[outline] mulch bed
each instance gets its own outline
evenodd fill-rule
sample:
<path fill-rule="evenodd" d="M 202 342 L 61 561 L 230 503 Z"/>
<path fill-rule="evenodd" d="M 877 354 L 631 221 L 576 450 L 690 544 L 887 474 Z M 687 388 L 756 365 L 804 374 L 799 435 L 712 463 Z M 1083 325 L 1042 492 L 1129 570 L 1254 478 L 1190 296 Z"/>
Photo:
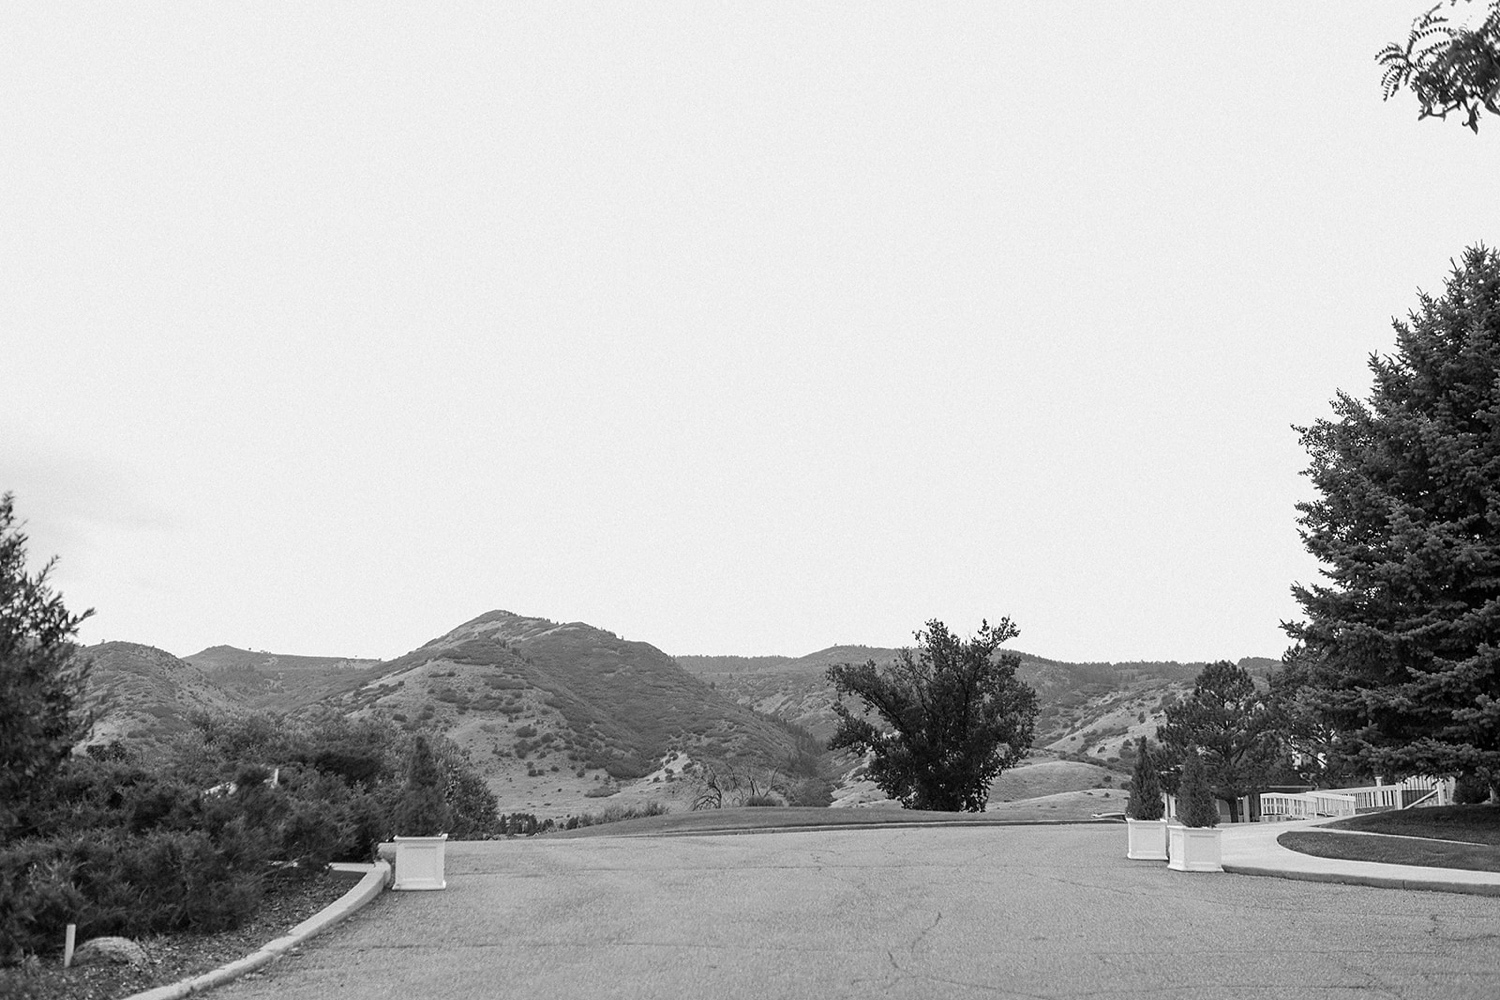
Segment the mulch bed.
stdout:
<path fill-rule="evenodd" d="M 0 968 L 0 998 L 7 1000 L 116 1000 L 156 987 L 202 974 L 250 954 L 338 899 L 356 884 L 358 876 L 329 871 L 308 878 L 292 872 L 276 876 L 267 882 L 265 895 L 254 919 L 234 930 L 210 935 L 161 935 L 138 940 L 151 959 L 148 967 L 137 969 L 119 965 L 93 965 L 63 969 L 60 952 L 29 968 Z"/>

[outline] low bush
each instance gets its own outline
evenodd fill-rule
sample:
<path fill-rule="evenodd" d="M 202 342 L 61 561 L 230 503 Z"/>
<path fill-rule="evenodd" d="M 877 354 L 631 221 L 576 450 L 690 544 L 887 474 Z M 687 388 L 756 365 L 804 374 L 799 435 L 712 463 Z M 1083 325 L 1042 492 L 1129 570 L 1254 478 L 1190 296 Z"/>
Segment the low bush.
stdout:
<path fill-rule="evenodd" d="M 236 927 L 253 913 L 261 892 L 263 866 L 239 864 L 204 832 L 155 831 L 139 836 L 120 832 L 90 831 L 19 842 L 0 851 L 0 962 L 14 962 L 27 953 L 53 950 L 61 944 L 67 923 L 77 923 L 80 938 L 108 935 L 137 937 L 152 933 L 187 930 L 208 933 Z"/>
<path fill-rule="evenodd" d="M 664 803 L 653 800 L 639 806 L 625 806 L 621 804 L 613 804 L 596 814 L 587 813 L 569 817 L 564 824 L 564 828 L 569 830 L 639 818 L 645 818 L 667 814 L 670 810 Z"/>
<path fill-rule="evenodd" d="M 292 874 L 321 871 L 332 860 L 369 860 L 377 844 L 397 832 L 397 821 L 436 821 L 454 839 L 492 836 L 499 827 L 495 798 L 456 745 L 440 738 L 412 737 L 391 721 L 354 722 L 332 715 L 298 722 L 264 716 L 200 719 L 172 745 L 153 747 L 149 758 L 109 746 L 67 759 L 56 778 L 18 810 L 15 832 L 0 851 L 0 965 L 62 944 L 61 926 L 75 922 L 84 936 L 179 931 L 211 932 L 234 926 L 252 914 L 273 861 Z M 426 747 L 420 802 L 402 780 L 419 745 Z"/>

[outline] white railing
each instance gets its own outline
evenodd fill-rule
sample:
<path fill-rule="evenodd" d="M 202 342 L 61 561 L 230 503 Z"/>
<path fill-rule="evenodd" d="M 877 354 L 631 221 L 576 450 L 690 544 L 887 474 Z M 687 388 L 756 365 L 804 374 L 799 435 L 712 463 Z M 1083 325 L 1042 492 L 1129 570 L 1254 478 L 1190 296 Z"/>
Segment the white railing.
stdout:
<path fill-rule="evenodd" d="M 1451 801 L 1451 790 L 1447 780 L 1421 776 L 1407 779 L 1399 783 L 1332 789 L 1299 793 L 1261 793 L 1260 798 L 1262 818 L 1268 820 L 1347 816 L 1363 811 L 1406 808 L 1419 804 L 1443 805 Z"/>
<path fill-rule="evenodd" d="M 1301 793 L 1260 793 L 1260 813 L 1263 820 L 1296 819 L 1348 816 L 1354 815 L 1356 811 L 1355 797 L 1345 794 L 1318 791 Z"/>

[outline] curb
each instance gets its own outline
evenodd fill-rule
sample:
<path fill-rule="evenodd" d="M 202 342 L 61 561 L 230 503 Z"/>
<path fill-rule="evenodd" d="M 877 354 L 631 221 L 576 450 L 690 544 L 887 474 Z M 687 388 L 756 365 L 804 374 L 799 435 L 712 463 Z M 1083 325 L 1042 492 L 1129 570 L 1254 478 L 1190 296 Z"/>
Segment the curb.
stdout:
<path fill-rule="evenodd" d="M 1250 876 L 1273 877 L 1295 880 L 1352 885 L 1361 885 L 1382 888 L 1500 897 L 1500 884 L 1459 882 L 1326 872 L 1289 870 L 1236 864 L 1223 864 L 1224 872 Z"/>
<path fill-rule="evenodd" d="M 268 943 L 249 956 L 200 975 L 131 995 L 123 1000 L 179 1000 L 192 994 L 202 992 L 261 968 L 356 912 L 382 892 L 391 881 L 391 868 L 385 861 L 379 861 L 371 865 L 348 866 L 356 870 L 368 870 L 363 878 L 340 898 L 316 914 L 291 929 L 287 934 Z"/>

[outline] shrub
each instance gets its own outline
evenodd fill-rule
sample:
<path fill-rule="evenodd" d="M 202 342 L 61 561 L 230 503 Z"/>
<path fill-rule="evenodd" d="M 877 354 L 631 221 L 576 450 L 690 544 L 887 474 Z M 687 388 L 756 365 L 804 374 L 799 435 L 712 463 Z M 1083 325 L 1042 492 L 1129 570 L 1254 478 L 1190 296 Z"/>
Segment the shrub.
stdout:
<path fill-rule="evenodd" d="M 1468 771 L 1459 775 L 1455 782 L 1454 799 L 1455 803 L 1460 805 L 1486 803 L 1490 797 L 1490 783 L 1485 776 L 1475 771 Z"/>
<path fill-rule="evenodd" d="M 1219 813 L 1207 780 L 1206 773 L 1196 747 L 1189 747 L 1186 753 L 1180 784 L 1178 817 L 1187 827 L 1213 827 L 1218 825 Z"/>
<path fill-rule="evenodd" d="M 77 923 L 80 938 L 104 935 L 142 936 L 152 933 L 189 930 L 208 933 L 236 927 L 252 914 L 261 894 L 261 872 L 239 868 L 202 832 L 157 831 L 138 836 L 92 831 L 20 842 L 0 852 L 0 961 L 15 961 L 22 953 L 54 950 L 60 945 L 66 923 Z"/>
<path fill-rule="evenodd" d="M 393 823 L 398 835 L 411 836 L 431 836 L 446 832 L 452 818 L 451 811 L 444 798 L 440 774 L 430 746 L 425 736 L 418 736 L 414 742 L 406 786 L 392 814 Z"/>
<path fill-rule="evenodd" d="M 578 816 L 569 817 L 564 826 L 568 830 L 597 825 L 618 822 L 630 819 L 652 817 L 666 814 L 670 811 L 664 803 L 653 800 L 638 806 L 625 806 L 621 804 L 612 804 L 597 814 L 584 813 Z"/>
<path fill-rule="evenodd" d="M 1139 820 L 1160 820 L 1164 814 L 1161 783 L 1157 770 L 1156 755 L 1151 749 L 1146 738 L 1140 737 L 1135 765 L 1130 783 L 1127 816 Z"/>

